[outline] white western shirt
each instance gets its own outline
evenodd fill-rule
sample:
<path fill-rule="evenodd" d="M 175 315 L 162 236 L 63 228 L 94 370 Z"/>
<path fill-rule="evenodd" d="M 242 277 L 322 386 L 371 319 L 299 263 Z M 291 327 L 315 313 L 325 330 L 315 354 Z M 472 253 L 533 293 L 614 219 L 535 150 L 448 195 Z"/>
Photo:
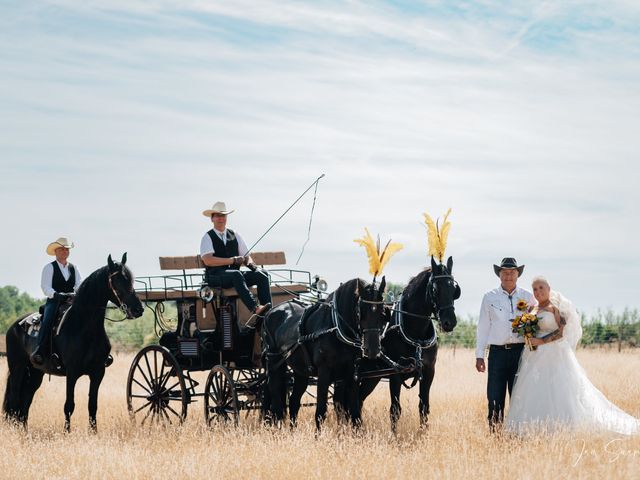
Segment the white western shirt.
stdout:
<path fill-rule="evenodd" d="M 525 300 L 531 307 L 537 303 L 530 292 L 518 287 L 509 295 L 501 286 L 486 293 L 483 298 L 478 322 L 476 340 L 476 358 L 484 358 L 485 350 L 488 345 L 501 345 L 524 342 L 523 338 L 512 332 L 512 320 L 518 315 L 517 304 L 520 300 Z"/>
<path fill-rule="evenodd" d="M 202 238 L 200 246 L 200 255 L 202 258 L 205 254 L 216 253 L 211 239 L 207 231 Z M 248 249 L 244 241 L 238 233 L 234 231 L 236 238 L 238 242 L 238 256 L 244 256 L 248 253 Z M 224 232 L 220 232 L 214 229 L 214 231 L 221 239 L 226 246 L 226 241 L 227 229 L 224 230 Z"/>
<path fill-rule="evenodd" d="M 41 288 L 44 294 L 49 298 L 53 298 L 55 291 L 52 286 L 53 277 L 54 271 L 52 263 L 47 263 L 43 269 L 41 279 Z M 57 263 L 65 280 L 69 279 L 71 273 L 69 267 L 69 263 L 65 266 L 56 260 Z M 78 267 L 74 265 L 75 273 L 75 280 L 74 291 L 76 291 L 80 285 L 82 280 Z"/>

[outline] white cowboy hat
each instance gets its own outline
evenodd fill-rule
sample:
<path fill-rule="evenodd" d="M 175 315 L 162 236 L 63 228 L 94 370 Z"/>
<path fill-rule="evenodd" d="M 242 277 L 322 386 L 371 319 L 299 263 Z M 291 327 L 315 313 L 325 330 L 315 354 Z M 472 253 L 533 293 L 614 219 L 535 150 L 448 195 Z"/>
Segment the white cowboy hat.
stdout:
<path fill-rule="evenodd" d="M 59 237 L 56 241 L 52 242 L 47 246 L 46 251 L 47 255 L 55 256 L 55 250 L 62 247 L 67 248 L 73 248 L 75 244 L 65 237 Z"/>
<path fill-rule="evenodd" d="M 225 202 L 221 202 L 219 201 L 214 204 L 212 208 L 204 211 L 202 213 L 204 216 L 209 217 L 215 213 L 218 213 L 226 215 L 234 212 L 234 210 L 227 210 Z"/>

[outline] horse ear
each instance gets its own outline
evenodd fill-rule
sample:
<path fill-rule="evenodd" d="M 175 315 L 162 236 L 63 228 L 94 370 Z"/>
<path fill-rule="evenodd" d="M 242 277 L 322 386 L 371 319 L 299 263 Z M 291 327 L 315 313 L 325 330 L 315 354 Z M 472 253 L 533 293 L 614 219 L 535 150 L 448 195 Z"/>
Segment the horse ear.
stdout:
<path fill-rule="evenodd" d="M 122 257 L 121 264 L 124 265 L 126 264 L 127 258 L 127 252 L 125 252 Z"/>
<path fill-rule="evenodd" d="M 451 255 L 447 261 L 447 269 L 450 275 L 452 272 L 453 260 Z"/>
<path fill-rule="evenodd" d="M 109 253 L 108 260 L 108 266 L 110 270 L 113 270 L 115 267 L 115 265 L 110 254 Z"/>
<path fill-rule="evenodd" d="M 432 272 L 435 272 L 437 268 L 437 265 L 432 255 L 431 257 L 431 268 Z"/>
<path fill-rule="evenodd" d="M 379 293 L 380 295 L 384 294 L 384 293 L 386 286 L 386 278 L 384 275 L 382 278 L 381 284 L 380 282 Z"/>

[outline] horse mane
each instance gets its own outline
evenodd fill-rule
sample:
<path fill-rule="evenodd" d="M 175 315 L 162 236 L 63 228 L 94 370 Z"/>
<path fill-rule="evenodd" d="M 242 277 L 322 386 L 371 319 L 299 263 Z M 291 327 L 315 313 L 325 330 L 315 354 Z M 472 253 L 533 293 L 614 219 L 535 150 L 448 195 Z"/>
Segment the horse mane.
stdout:
<path fill-rule="evenodd" d="M 348 321 L 350 321 L 351 313 L 354 312 L 358 297 L 355 293 L 357 288 L 361 294 L 363 289 L 367 288 L 370 284 L 364 280 L 359 278 L 354 278 L 340 285 L 332 294 L 337 308 L 339 312 L 343 312 L 343 317 L 348 311 L 349 315 Z"/>
<path fill-rule="evenodd" d="M 107 280 L 109 273 L 109 267 L 106 265 L 97 269 L 82 281 L 76 293 L 74 304 L 81 308 L 88 304 L 97 300 L 101 300 L 101 297 L 108 297 L 108 285 Z M 133 275 L 127 266 L 116 262 L 116 266 L 122 270 L 128 280 L 133 284 Z"/>
<path fill-rule="evenodd" d="M 403 295 L 405 298 L 412 297 L 417 293 L 420 293 L 420 295 L 424 295 L 424 291 L 426 287 L 426 283 L 431 275 L 431 267 L 425 269 L 410 279 L 407 285 L 404 290 Z"/>

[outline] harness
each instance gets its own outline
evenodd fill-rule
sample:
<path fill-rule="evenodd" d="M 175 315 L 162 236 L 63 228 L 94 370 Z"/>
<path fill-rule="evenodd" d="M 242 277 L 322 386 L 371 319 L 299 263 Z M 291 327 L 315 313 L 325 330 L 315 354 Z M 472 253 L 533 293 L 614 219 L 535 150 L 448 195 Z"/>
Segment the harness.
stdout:
<path fill-rule="evenodd" d="M 384 301 L 370 301 L 359 298 L 357 303 L 356 314 L 357 321 L 356 324 L 357 331 L 345 322 L 340 314 L 334 301 L 327 303 L 319 303 L 305 308 L 305 311 L 298 325 L 299 336 L 296 342 L 283 353 L 277 352 L 266 352 L 267 357 L 281 356 L 282 358 L 277 362 L 273 368 L 278 368 L 301 346 L 303 352 L 307 369 L 310 374 L 314 373 L 310 355 L 306 344 L 321 337 L 335 332 L 337 339 L 344 344 L 354 348 L 362 349 L 363 345 L 359 338 L 367 332 L 376 331 L 381 332 L 376 328 L 359 329 L 359 325 L 361 304 L 366 304 L 373 305 L 374 312 L 378 305 L 384 305 Z M 327 307 L 331 309 L 331 313 L 332 326 L 328 328 L 307 334 L 304 333 L 305 329 L 305 322 L 309 317 L 313 313 L 320 307 Z M 381 351 L 381 356 L 391 362 L 394 362 L 389 359 Z"/>
<path fill-rule="evenodd" d="M 431 275 L 427 284 L 425 299 L 427 303 L 431 305 L 433 313 L 430 315 L 421 315 L 406 311 L 403 306 L 404 295 L 400 294 L 398 300 L 394 302 L 391 309 L 393 313 L 390 325 L 383 333 L 382 339 L 390 332 L 397 330 L 402 341 L 407 344 L 415 348 L 415 352 L 414 356 L 416 373 L 410 386 L 403 382 L 403 385 L 407 388 L 413 388 L 422 377 L 422 369 L 419 367 L 422 362 L 422 356 L 424 351 L 437 345 L 438 338 L 436 325 L 434 321 L 440 322 L 440 313 L 445 310 L 454 308 L 453 302 L 441 307 L 437 304 L 433 291 L 435 287 L 434 279 L 447 278 L 451 279 L 455 282 L 452 275 L 449 274 Z M 433 330 L 433 334 L 430 338 L 424 339 L 414 338 L 407 334 L 405 329 L 404 316 L 406 315 L 432 322 Z"/>

